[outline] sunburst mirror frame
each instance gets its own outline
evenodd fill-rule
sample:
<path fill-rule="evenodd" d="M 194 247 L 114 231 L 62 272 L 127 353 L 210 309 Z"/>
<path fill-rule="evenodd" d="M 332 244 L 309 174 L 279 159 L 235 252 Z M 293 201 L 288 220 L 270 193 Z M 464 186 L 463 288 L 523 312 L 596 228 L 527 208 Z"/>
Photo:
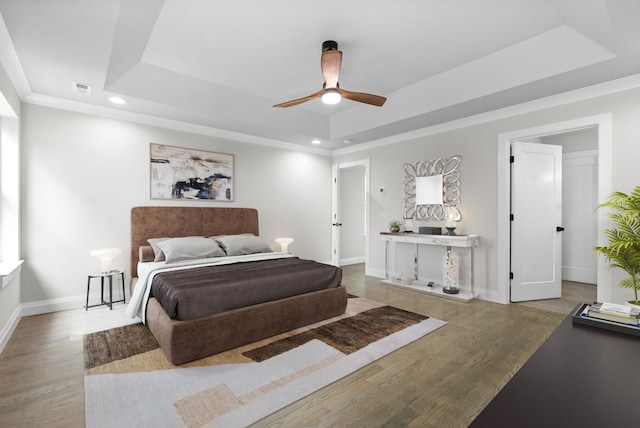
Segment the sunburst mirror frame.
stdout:
<path fill-rule="evenodd" d="M 406 163 L 403 166 L 405 173 L 403 181 L 404 187 L 403 203 L 405 219 L 430 220 L 445 220 L 448 214 L 451 215 L 454 221 L 459 221 L 461 216 L 458 206 L 460 202 L 460 171 L 458 168 L 461 162 L 461 156 L 457 155 L 449 158 L 440 158 L 433 160 L 418 162 L 414 164 Z M 416 177 L 427 177 L 436 175 L 442 175 L 442 180 L 443 204 L 416 205 Z"/>

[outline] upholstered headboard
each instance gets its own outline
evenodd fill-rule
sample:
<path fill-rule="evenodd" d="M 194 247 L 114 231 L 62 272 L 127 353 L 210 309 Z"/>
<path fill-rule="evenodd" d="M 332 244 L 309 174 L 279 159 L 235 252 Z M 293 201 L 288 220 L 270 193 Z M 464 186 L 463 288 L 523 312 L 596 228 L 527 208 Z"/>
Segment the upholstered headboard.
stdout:
<path fill-rule="evenodd" d="M 153 238 L 195 236 L 212 236 L 232 234 L 250 233 L 259 236 L 258 215 L 257 210 L 252 208 L 187 207 L 159 207 L 146 206 L 131 208 L 131 248 L 130 261 L 132 278 L 137 277 L 137 265 L 140 246 L 148 246 L 147 239 Z"/>

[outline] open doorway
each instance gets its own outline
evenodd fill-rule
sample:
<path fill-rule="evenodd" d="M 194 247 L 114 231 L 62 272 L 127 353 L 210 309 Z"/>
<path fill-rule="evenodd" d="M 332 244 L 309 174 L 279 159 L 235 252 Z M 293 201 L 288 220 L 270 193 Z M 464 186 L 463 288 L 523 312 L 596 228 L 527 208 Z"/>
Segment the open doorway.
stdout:
<path fill-rule="evenodd" d="M 511 250 L 510 213 L 511 189 L 509 161 L 511 142 L 536 138 L 541 138 L 557 136 L 571 132 L 592 129 L 597 135 L 597 200 L 602 202 L 611 191 L 611 114 L 607 114 L 531 128 L 498 135 L 498 210 L 497 259 L 498 275 L 497 294 L 495 300 L 504 303 L 510 303 L 510 270 Z M 598 258 L 596 262 L 597 294 L 597 299 L 606 301 L 611 295 L 611 276 L 602 260 Z M 607 222 L 606 216 L 598 211 L 596 215 L 597 229 L 596 233 L 599 246 L 604 237 L 603 231 Z"/>
<path fill-rule="evenodd" d="M 340 266 L 359 264 L 365 264 L 365 250 L 366 226 L 365 215 L 366 199 L 365 201 L 366 173 L 364 165 L 357 165 L 352 167 L 340 169 L 340 203 L 341 221 L 342 225 L 340 243 Z"/>
<path fill-rule="evenodd" d="M 597 220 L 596 211 L 598 204 L 597 186 L 598 182 L 598 135 L 596 127 L 547 136 L 543 136 L 529 141 L 547 145 L 556 145 L 562 147 L 562 224 L 565 228 L 562 243 L 562 281 L 568 281 L 596 285 L 597 279 L 597 257 L 593 250 L 597 243 Z"/>
<path fill-rule="evenodd" d="M 369 265 L 369 200 L 370 196 L 369 175 L 369 159 L 334 165 L 333 207 L 332 264 L 343 267 L 345 272 L 355 273 L 363 278 Z"/>
<path fill-rule="evenodd" d="M 522 287 L 515 278 L 521 275 L 516 275 L 512 282 L 511 301 L 520 301 L 523 305 L 565 314 L 569 313 L 578 303 L 595 301 L 597 297 L 596 289 L 597 277 L 597 256 L 593 249 L 597 244 L 597 217 L 598 133 L 596 127 L 582 129 L 528 139 L 523 142 L 539 147 L 555 146 L 561 153 L 561 204 L 561 220 L 557 225 L 562 225 L 561 248 L 555 255 L 558 263 L 558 273 L 556 277 L 558 295 L 537 298 L 519 299 L 514 298 L 514 287 Z M 536 255 L 524 250 L 525 260 L 530 260 Z M 512 254 L 523 253 L 512 246 Z M 532 284 L 528 286 L 535 295 L 536 286 Z M 512 192 L 516 192 L 516 183 L 512 183 Z M 536 230 L 529 224 L 524 224 L 527 229 Z M 544 219 L 535 219 L 535 223 L 541 224 Z M 541 288 L 537 294 L 544 294 Z"/>

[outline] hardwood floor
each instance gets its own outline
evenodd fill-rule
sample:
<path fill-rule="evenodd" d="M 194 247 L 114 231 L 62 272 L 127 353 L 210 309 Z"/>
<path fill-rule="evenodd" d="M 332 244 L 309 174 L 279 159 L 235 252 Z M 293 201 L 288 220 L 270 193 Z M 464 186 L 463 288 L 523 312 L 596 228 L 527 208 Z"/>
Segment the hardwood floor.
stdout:
<path fill-rule="evenodd" d="M 0 427 L 84 427 L 84 368 L 82 336 L 88 333 L 134 322 L 123 314 L 125 305 L 119 304 L 111 312 L 106 306 L 86 310 L 82 309 L 31 316 L 22 318 L 7 345 L 0 355 Z"/>
<path fill-rule="evenodd" d="M 577 304 L 582 303 L 588 303 L 595 302 L 597 298 L 597 292 L 596 285 L 569 281 L 562 281 L 562 298 L 517 303 L 521 305 L 563 314 L 568 314 L 574 309 Z"/>
<path fill-rule="evenodd" d="M 447 321 L 446 326 L 343 379 L 299 401 L 255 424 L 260 427 L 289 426 L 298 427 L 363 426 L 466 427 L 552 332 L 568 312 L 561 313 L 566 302 L 553 312 L 523 305 L 502 305 L 478 300 L 466 304 L 383 285 L 377 278 L 364 277 L 362 265 L 344 266 L 344 283 L 350 293 Z M 104 307 L 45 314 L 23 318 L 0 356 L 0 427 L 84 427 L 84 403 L 82 334 L 132 322 L 123 315 L 124 306 L 120 304 L 111 311 Z"/>
<path fill-rule="evenodd" d="M 350 293 L 390 304 L 394 306 L 447 321 L 448 325 L 368 366 L 354 374 L 335 383 L 273 414 L 253 426 L 259 427 L 292 426 L 321 427 L 345 426 L 432 427 L 466 427 L 554 330 L 566 315 L 520 305 L 503 305 L 482 301 L 462 303 L 383 285 L 378 279 L 363 277 L 362 266 L 345 266 L 343 281 Z"/>

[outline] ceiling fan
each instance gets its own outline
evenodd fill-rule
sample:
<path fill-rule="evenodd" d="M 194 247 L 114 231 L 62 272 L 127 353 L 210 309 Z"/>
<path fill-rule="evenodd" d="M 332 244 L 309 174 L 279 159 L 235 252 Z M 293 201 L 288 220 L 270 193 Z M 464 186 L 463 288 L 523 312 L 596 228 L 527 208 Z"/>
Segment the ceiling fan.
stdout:
<path fill-rule="evenodd" d="M 274 105 L 273 107 L 289 107 L 297 105 L 316 98 L 322 98 L 323 102 L 327 104 L 336 104 L 343 98 L 358 102 L 380 107 L 385 103 L 386 98 L 381 96 L 359 92 L 348 91 L 339 87 L 338 79 L 342 60 L 342 51 L 338 50 L 338 44 L 334 41 L 325 41 L 322 45 L 321 69 L 324 79 L 323 89 L 305 97 L 289 101 Z"/>

